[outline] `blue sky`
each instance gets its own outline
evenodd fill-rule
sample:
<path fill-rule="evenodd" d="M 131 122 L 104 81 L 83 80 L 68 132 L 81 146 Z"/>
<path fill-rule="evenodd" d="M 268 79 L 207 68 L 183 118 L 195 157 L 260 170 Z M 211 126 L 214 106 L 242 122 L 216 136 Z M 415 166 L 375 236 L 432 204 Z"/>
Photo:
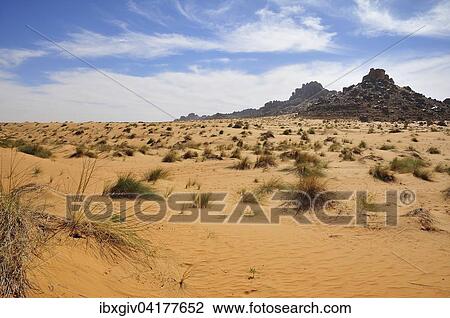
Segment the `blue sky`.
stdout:
<path fill-rule="evenodd" d="M 173 0 L 73 1 L 17 1 L 2 1 L 0 12 L 0 121 L 48 121 L 75 120 L 122 121 L 135 120 L 152 121 L 171 120 L 170 116 L 161 112 L 70 55 L 26 27 L 31 26 L 76 56 L 88 62 L 145 98 L 157 104 L 175 117 L 191 112 L 210 114 L 261 106 L 268 100 L 288 98 L 291 91 L 308 81 L 317 80 L 324 85 L 413 31 L 424 27 L 413 36 L 330 87 L 336 89 L 358 82 L 370 67 L 382 67 L 401 85 L 409 85 L 415 90 L 437 99 L 450 98 L 450 0 L 407 1 L 403 0 L 380 1 L 370 0 L 339 1 L 323 0 L 277 0 L 255 1 L 234 0 L 216 1 Z"/>

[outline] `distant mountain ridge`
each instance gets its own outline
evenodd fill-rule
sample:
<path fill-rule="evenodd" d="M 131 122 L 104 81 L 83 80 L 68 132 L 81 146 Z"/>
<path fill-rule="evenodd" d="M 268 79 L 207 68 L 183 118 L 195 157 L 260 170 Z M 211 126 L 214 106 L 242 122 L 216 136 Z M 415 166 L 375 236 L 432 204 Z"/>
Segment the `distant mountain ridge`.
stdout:
<path fill-rule="evenodd" d="M 395 84 L 394 80 L 387 75 L 384 69 L 372 69 L 365 75 L 360 83 L 343 88 L 340 92 L 327 90 L 319 83 L 315 81 L 304 84 L 293 92 L 288 100 L 267 102 L 264 106 L 258 109 L 251 108 L 226 114 L 219 113 L 208 116 L 199 116 L 194 113 L 185 116 L 181 116 L 179 120 L 227 119 L 272 116 L 295 113 L 302 117 L 327 119 L 334 118 L 352 118 L 367 121 L 428 120 L 450 120 L 450 99 L 440 101 L 426 97 L 422 94 L 414 92 L 409 86 L 401 87 Z"/>

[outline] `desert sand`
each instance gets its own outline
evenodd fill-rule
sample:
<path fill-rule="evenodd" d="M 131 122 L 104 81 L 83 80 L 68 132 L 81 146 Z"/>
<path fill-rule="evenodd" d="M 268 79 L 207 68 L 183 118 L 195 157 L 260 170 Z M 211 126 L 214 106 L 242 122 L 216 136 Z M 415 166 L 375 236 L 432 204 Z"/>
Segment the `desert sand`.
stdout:
<path fill-rule="evenodd" d="M 330 121 L 301 119 L 292 116 L 252 119 L 230 120 L 154 123 L 9 123 L 0 125 L 0 139 L 17 140 L 41 145 L 53 153 L 48 159 L 19 152 L 20 165 L 34 167 L 32 182 L 46 186 L 38 199 L 45 204 L 47 213 L 64 216 L 66 208 L 64 194 L 72 193 L 86 156 L 74 154 L 81 145 L 96 158 L 95 174 L 87 189 L 87 194 L 99 194 L 120 175 L 130 173 L 138 179 L 149 169 L 160 167 L 168 171 L 168 178 L 146 183 L 161 195 L 188 191 L 211 192 L 227 192 L 225 214 L 229 214 L 240 199 L 239 191 L 244 188 L 250 192 L 271 179 L 293 184 L 298 178 L 291 170 L 294 160 L 280 157 L 283 152 L 296 149 L 314 154 L 328 164 L 321 179 L 329 190 L 367 190 L 372 202 L 382 202 L 385 189 L 414 190 L 417 199 L 411 204 L 399 204 L 398 226 L 385 226 L 383 218 L 374 215 L 366 226 L 323 224 L 310 213 L 311 224 L 299 224 L 289 217 L 284 217 L 280 224 L 215 224 L 198 222 L 186 224 L 169 223 L 167 218 L 159 222 L 143 226 L 139 235 L 148 240 L 152 252 L 149 263 L 145 266 L 121 259 L 112 260 L 102 257 L 95 247 L 87 247 L 85 239 L 58 235 L 52 239 L 41 256 L 33 261 L 29 277 L 35 286 L 29 295 L 33 297 L 388 297 L 450 297 L 450 209 L 444 192 L 450 185 L 449 171 L 435 171 L 436 165 L 449 166 L 450 137 L 448 127 L 415 123 L 407 125 L 391 123 L 365 123 L 348 120 Z M 431 182 L 407 173 L 394 172 L 395 182 L 385 182 L 370 175 L 368 171 L 378 163 L 388 164 L 396 157 L 413 156 L 423 158 L 431 175 Z M 231 168 L 240 160 L 229 156 L 241 141 L 241 157 L 248 156 L 253 163 L 257 160 L 254 147 L 268 130 L 273 133 L 271 154 L 276 158 L 276 166 L 238 170 Z M 330 151 L 331 142 L 323 142 L 333 138 L 343 147 L 357 147 L 362 140 L 367 144 L 349 160 L 344 160 L 340 150 Z M 418 207 L 429 211 L 434 220 L 432 229 L 424 229 L 416 217 L 404 216 Z M 353 200 L 331 207 L 335 213 L 352 214 L 354 204 Z M 176 149 L 181 159 L 174 162 L 161 162 L 170 149 Z M 265 213 L 278 204 L 267 199 L 262 202 Z M 209 159 L 203 155 L 206 147 L 223 160 Z M 183 154 L 189 149 L 198 153 L 198 158 L 183 159 Z M 0 147 L 1 158 L 7 158 L 12 150 Z M 392 149 L 381 150 L 383 145 L 394 145 Z M 430 147 L 437 147 L 439 153 L 430 153 Z M 309 140 L 303 140 L 304 131 Z M 194 180 L 196 185 L 188 187 Z"/>

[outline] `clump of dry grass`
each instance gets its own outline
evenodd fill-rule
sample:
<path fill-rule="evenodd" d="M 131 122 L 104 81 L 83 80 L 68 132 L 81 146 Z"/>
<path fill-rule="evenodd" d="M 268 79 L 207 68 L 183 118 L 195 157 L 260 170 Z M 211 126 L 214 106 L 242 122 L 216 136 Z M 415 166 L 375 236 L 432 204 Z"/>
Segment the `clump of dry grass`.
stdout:
<path fill-rule="evenodd" d="M 56 227 L 59 231 L 68 233 L 70 237 L 78 239 L 85 239 L 87 245 L 93 245 L 99 248 L 100 255 L 108 259 L 114 260 L 120 257 L 138 263 L 145 263 L 150 252 L 148 246 L 148 241 L 140 237 L 137 233 L 142 229 L 142 225 L 136 221 L 116 222 L 112 219 L 100 218 L 96 218 L 92 220 L 86 217 L 83 204 L 79 204 L 77 209 L 71 210 L 67 218 L 55 218 Z M 96 160 L 84 160 L 75 195 L 81 201 L 94 174 L 96 167 Z M 101 215 L 105 211 L 102 205 L 100 208 L 94 207 L 92 213 Z M 128 182 L 134 183 L 136 180 L 125 175 L 123 179 Z M 146 193 L 149 193 L 148 187 L 143 188 L 140 182 L 138 188 Z M 135 186 L 131 191 L 136 191 Z"/>
<path fill-rule="evenodd" d="M 450 166 L 446 164 L 441 162 L 442 163 L 438 163 L 438 166 L 437 164 L 434 170 L 439 173 L 446 173 L 450 175 Z"/>
<path fill-rule="evenodd" d="M 307 210 L 311 208 L 311 203 L 318 195 L 326 190 L 326 182 L 320 178 L 316 176 L 309 176 L 307 177 L 301 177 L 295 184 L 291 185 L 289 189 L 295 198 L 295 207 L 298 211 L 302 211 Z"/>
<path fill-rule="evenodd" d="M 233 165 L 233 168 L 237 170 L 246 170 L 251 169 L 252 163 L 249 157 L 247 156 L 245 157 L 243 157 L 240 161 Z"/>
<path fill-rule="evenodd" d="M 87 157 L 92 158 L 96 158 L 96 154 L 89 150 L 83 145 L 79 145 L 81 146 L 77 146 L 74 153 L 69 156 L 69 158 L 78 158 L 86 156 Z"/>
<path fill-rule="evenodd" d="M 436 221 L 429 210 L 427 209 L 422 208 L 418 208 L 408 212 L 405 216 L 410 217 L 417 217 L 417 218 L 422 230 L 427 231 L 436 231 L 437 229 L 435 225 Z"/>
<path fill-rule="evenodd" d="M 443 194 L 445 199 L 447 200 L 450 199 L 450 187 L 447 187 L 446 189 L 442 191 Z"/>
<path fill-rule="evenodd" d="M 321 160 L 315 155 L 305 152 L 296 152 L 295 159 L 294 170 L 298 176 L 302 177 L 317 176 L 324 176 L 323 170 L 327 164 Z"/>
<path fill-rule="evenodd" d="M 370 169 L 369 172 L 373 177 L 382 181 L 387 182 L 394 182 L 395 180 L 394 174 L 389 170 L 389 167 L 378 164 Z"/>
<path fill-rule="evenodd" d="M 103 191 L 103 195 L 107 195 L 113 198 L 132 198 L 136 197 L 141 194 L 153 193 L 152 189 L 138 180 L 130 173 L 124 175 L 120 175 L 114 183 L 110 185 L 106 185 Z"/>
<path fill-rule="evenodd" d="M 179 159 L 179 155 L 176 151 L 172 150 L 171 150 L 162 158 L 162 162 L 172 163 L 178 161 Z"/>
<path fill-rule="evenodd" d="M 167 169 L 162 168 L 158 167 L 158 168 L 151 169 L 144 173 L 144 180 L 148 182 L 157 183 L 155 182 L 161 179 L 166 179 L 169 177 L 170 173 Z"/>
<path fill-rule="evenodd" d="M 421 159 L 413 157 L 409 157 L 401 158 L 397 157 L 391 162 L 390 167 L 391 169 L 400 173 L 410 173 L 419 168 L 425 167 L 427 164 Z"/>
<path fill-rule="evenodd" d="M 266 168 L 274 166 L 276 166 L 276 160 L 274 156 L 270 154 L 263 154 L 265 155 L 258 156 L 255 164 L 254 168 Z"/>
<path fill-rule="evenodd" d="M 52 156 L 52 152 L 49 150 L 39 145 L 35 144 L 26 144 L 18 147 L 17 150 L 24 153 L 42 158 L 49 158 Z"/>
<path fill-rule="evenodd" d="M 183 159 L 187 159 L 196 158 L 198 157 L 198 153 L 195 151 L 191 150 L 187 150 L 183 155 Z"/>
<path fill-rule="evenodd" d="M 413 175 L 418 178 L 422 179 L 426 181 L 432 181 L 432 174 L 431 170 L 426 169 L 418 167 L 413 171 Z"/>
<path fill-rule="evenodd" d="M 206 192 L 202 192 L 200 193 L 194 193 L 192 197 L 193 206 L 191 207 L 195 208 L 199 208 L 203 209 L 208 208 L 210 200 L 211 200 L 212 193 Z"/>
<path fill-rule="evenodd" d="M 11 150 L 11 155 L 6 167 L 7 173 L 5 176 L 2 172 L 5 163 L 1 157 L 0 172 L 0 297 L 25 297 L 30 289 L 33 287 L 28 276 L 28 270 L 33 260 L 40 255 L 41 248 L 49 237 L 43 222 L 42 214 L 39 208 L 33 205 L 33 194 L 41 188 L 27 182 L 30 172 L 28 168 L 20 168 L 17 156 L 17 152 Z"/>

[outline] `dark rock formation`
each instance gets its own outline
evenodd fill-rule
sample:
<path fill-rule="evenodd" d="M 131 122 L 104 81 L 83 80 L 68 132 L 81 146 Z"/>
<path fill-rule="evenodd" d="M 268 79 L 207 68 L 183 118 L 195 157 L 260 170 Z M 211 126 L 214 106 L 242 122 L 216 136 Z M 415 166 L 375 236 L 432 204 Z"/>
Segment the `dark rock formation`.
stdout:
<path fill-rule="evenodd" d="M 363 77 L 362 82 L 345 88 L 340 92 L 323 97 L 312 102 L 303 110 L 299 112 L 299 116 L 321 118 L 354 118 L 366 121 L 372 121 L 376 120 L 383 121 L 434 120 L 450 120 L 450 108 L 442 102 L 426 97 L 422 94 L 414 92 L 409 86 L 401 87 L 395 85 L 394 80 L 387 75 L 383 69 L 371 69 L 369 73 Z"/>
<path fill-rule="evenodd" d="M 301 88 L 297 88 L 291 95 L 288 101 L 278 101 L 276 100 L 267 102 L 264 106 L 258 109 L 251 108 L 227 114 L 219 113 L 209 116 L 202 116 L 200 117 L 192 113 L 187 116 L 181 116 L 180 120 L 212 119 L 241 118 L 271 116 L 292 113 L 299 111 L 303 103 L 311 99 L 312 100 L 321 96 L 325 96 L 331 92 L 326 89 L 324 89 L 320 83 L 314 81 L 306 84 L 303 84 Z"/>

